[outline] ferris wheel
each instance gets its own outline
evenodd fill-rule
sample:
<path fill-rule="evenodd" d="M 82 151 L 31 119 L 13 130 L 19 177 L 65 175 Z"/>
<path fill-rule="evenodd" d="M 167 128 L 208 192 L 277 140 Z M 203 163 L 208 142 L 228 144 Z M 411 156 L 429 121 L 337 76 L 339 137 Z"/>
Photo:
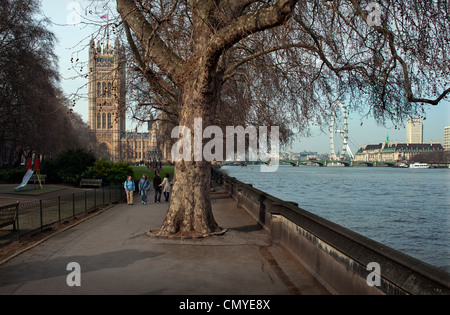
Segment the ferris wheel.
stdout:
<path fill-rule="evenodd" d="M 330 154 L 331 160 L 341 160 L 347 158 L 354 160 L 354 156 L 348 144 L 348 115 L 347 108 L 345 104 L 338 100 L 333 104 L 332 108 L 331 119 L 329 129 L 330 150 Z M 337 156 L 335 148 L 340 146 L 340 149 Z"/>

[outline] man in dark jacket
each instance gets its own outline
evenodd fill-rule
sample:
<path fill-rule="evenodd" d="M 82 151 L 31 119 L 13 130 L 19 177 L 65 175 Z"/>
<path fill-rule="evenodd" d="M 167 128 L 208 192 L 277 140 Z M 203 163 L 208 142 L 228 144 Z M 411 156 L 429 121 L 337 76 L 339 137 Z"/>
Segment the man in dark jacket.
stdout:
<path fill-rule="evenodd" d="M 155 190 L 155 204 L 157 201 L 160 202 L 161 196 L 162 191 L 160 186 L 159 186 L 162 182 L 161 178 L 160 177 L 159 173 L 156 173 L 154 178 L 153 181 L 153 186 Z"/>

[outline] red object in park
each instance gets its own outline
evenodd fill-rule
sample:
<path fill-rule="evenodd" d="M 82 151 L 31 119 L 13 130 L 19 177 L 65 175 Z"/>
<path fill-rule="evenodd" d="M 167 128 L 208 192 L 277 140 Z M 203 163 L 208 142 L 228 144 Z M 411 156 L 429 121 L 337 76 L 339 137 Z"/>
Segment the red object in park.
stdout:
<path fill-rule="evenodd" d="M 26 168 L 27 170 L 32 169 L 32 160 L 31 158 L 27 158 L 26 163 Z"/>
<path fill-rule="evenodd" d="M 40 159 L 38 157 L 35 162 L 35 163 L 34 167 L 35 171 L 39 170 L 40 163 Z"/>

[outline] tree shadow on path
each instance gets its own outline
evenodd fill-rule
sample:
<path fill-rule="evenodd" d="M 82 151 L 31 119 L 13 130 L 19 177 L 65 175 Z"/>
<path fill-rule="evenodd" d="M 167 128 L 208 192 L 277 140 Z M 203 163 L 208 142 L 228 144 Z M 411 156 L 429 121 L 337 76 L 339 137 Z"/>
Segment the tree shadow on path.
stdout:
<path fill-rule="evenodd" d="M 156 257 L 163 254 L 151 251 L 142 251 L 130 249 L 111 252 L 96 255 L 64 256 L 41 260 L 16 263 L 10 262 L 3 266 L 0 266 L 0 287 L 15 284 L 25 283 L 55 277 L 68 275 L 72 270 L 67 271 L 67 265 L 71 262 L 76 262 L 80 264 L 81 268 L 81 273 L 101 270 L 105 269 L 124 268 L 138 261 Z"/>

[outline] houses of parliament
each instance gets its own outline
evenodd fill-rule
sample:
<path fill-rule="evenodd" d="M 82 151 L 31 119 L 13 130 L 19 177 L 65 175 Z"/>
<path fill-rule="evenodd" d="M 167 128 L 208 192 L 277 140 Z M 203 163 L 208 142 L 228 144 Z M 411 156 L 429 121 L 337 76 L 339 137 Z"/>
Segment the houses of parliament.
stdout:
<path fill-rule="evenodd" d="M 148 123 L 148 132 L 132 132 L 126 130 L 126 68 L 125 49 L 117 39 L 112 48 L 108 39 L 105 44 L 97 43 L 92 38 L 89 49 L 88 103 L 89 109 L 88 124 L 97 141 L 99 155 L 111 161 L 125 161 L 133 163 L 144 163 L 150 160 L 168 160 L 167 148 L 158 142 L 157 124 Z"/>

